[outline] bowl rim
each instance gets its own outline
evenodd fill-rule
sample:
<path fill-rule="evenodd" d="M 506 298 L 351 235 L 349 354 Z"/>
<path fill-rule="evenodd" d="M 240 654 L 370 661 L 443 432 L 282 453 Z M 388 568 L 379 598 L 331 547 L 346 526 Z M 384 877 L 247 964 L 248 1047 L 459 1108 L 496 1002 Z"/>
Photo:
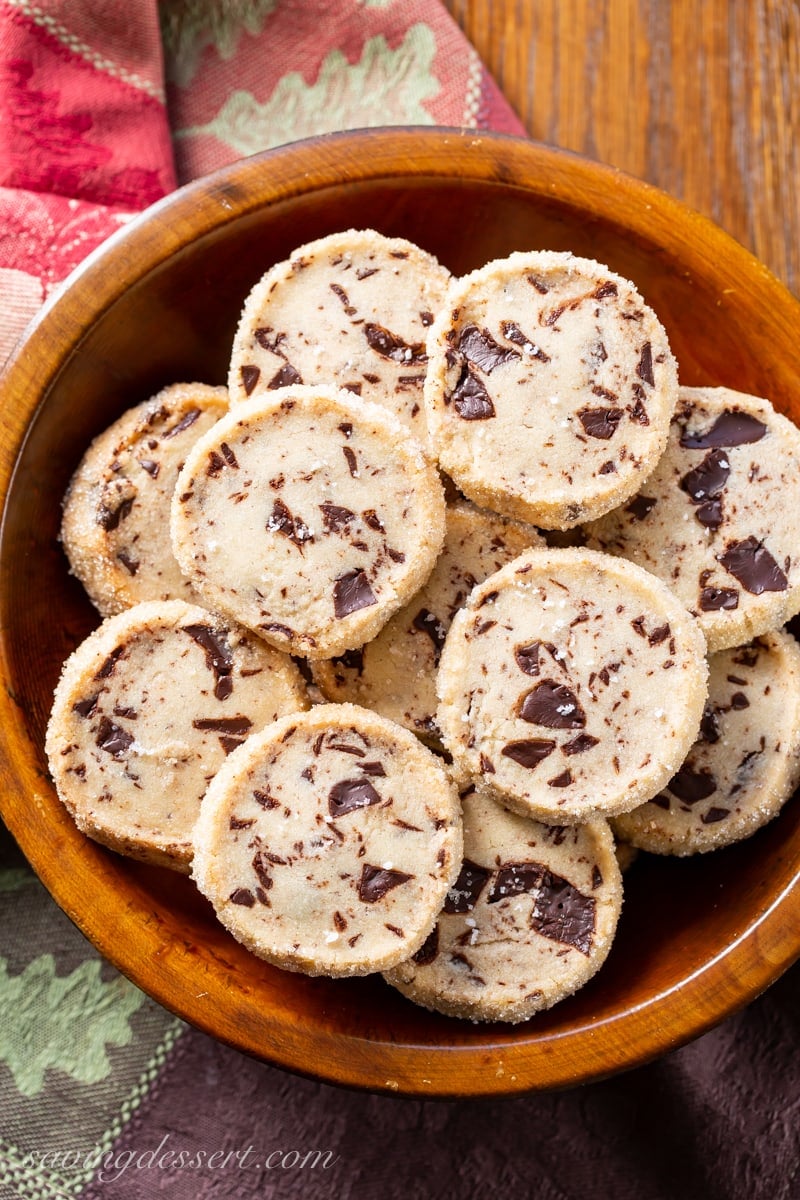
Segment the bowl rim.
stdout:
<path fill-rule="evenodd" d="M 50 894 L 91 942 L 114 965 L 168 1009 L 215 1038 L 274 1065 L 330 1083 L 409 1096 L 489 1096 L 571 1086 L 638 1066 L 696 1037 L 751 1001 L 800 956 L 800 868 L 787 866 L 783 888 L 763 899 L 734 940 L 686 978 L 611 1018 L 537 1036 L 535 1022 L 513 1028 L 519 1035 L 512 1043 L 495 1037 L 489 1025 L 481 1042 L 436 1047 L 360 1037 L 323 1029 L 256 1038 L 252 1028 L 220 1034 L 213 1010 L 187 991 L 178 1007 L 170 982 L 187 969 L 187 954 L 173 946 L 167 973 L 157 928 L 141 930 L 141 912 L 117 893 L 115 857 L 78 835 L 66 813 L 58 813 L 50 841 L 38 838 L 36 821 L 52 820 L 46 780 L 34 763 L 24 716 L 14 700 L 3 622 L 0 633 L 0 814 Z M 603 220 L 623 229 L 617 214 L 625 207 L 624 227 L 667 255 L 679 256 L 690 274 L 725 255 L 730 271 L 746 275 L 762 293 L 767 310 L 800 327 L 800 303 L 752 254 L 707 218 L 662 191 L 611 166 L 518 136 L 428 126 L 375 128 L 322 135 L 250 156 L 183 186 L 132 219 L 87 256 L 57 288 L 26 329 L 0 375 L 5 429 L 0 446 L 0 559 L 6 536 L 7 502 L 27 436 L 67 357 L 79 352 L 84 331 L 109 310 L 119 297 L 179 251 L 189 218 L 194 241 L 261 208 L 343 183 L 341 157 L 347 158 L 346 183 L 392 180 L 400 173 L 417 178 L 452 178 L 452 164 L 472 153 L 469 180 L 533 191 L 541 198 L 575 208 L 576 186 Z M 76 837 L 86 842 L 86 867 L 101 903 L 76 903 L 49 851 Z M 625 1038 L 624 1024 L 634 1012 L 641 1015 L 638 1039 Z M 131 963 L 122 930 L 139 938 L 139 953 Z M 58 350 L 48 331 L 52 320 L 59 324 Z M 598 1043 L 600 1032 L 607 1033 L 611 1053 Z M 30 803 L 38 816 L 32 822 L 22 811 Z"/>

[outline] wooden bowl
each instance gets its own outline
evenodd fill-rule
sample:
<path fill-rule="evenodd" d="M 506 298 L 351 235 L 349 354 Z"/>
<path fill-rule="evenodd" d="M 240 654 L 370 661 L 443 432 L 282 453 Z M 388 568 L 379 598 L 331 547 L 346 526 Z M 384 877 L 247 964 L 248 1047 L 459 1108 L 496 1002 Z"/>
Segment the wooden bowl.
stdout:
<path fill-rule="evenodd" d="M 176 379 L 224 383 L 232 336 L 245 294 L 263 271 L 304 241 L 347 227 L 372 227 L 417 241 L 458 274 L 517 249 L 551 248 L 595 257 L 635 282 L 666 325 L 685 383 L 727 385 L 771 398 L 777 407 L 800 422 L 800 304 L 749 254 L 711 223 L 655 189 L 604 166 L 523 140 L 453 131 L 408 129 L 358 132 L 320 138 L 247 159 L 182 189 L 143 214 L 91 255 L 35 321 L 2 378 L 0 602 L 2 814 L 53 897 L 104 955 L 162 1004 L 215 1037 L 266 1061 L 335 1083 L 414 1095 L 485 1095 L 568 1086 L 632 1067 L 693 1038 L 756 996 L 800 954 L 800 804 L 790 802 L 776 821 L 741 845 L 685 862 L 647 858 L 632 867 L 617 941 L 602 972 L 576 996 L 520 1026 L 476 1025 L 427 1014 L 376 978 L 334 981 L 284 973 L 251 956 L 225 933 L 188 879 L 115 856 L 79 834 L 48 781 L 42 740 L 53 689 L 64 658 L 98 621 L 57 545 L 61 497 L 89 440 L 128 407 Z"/>

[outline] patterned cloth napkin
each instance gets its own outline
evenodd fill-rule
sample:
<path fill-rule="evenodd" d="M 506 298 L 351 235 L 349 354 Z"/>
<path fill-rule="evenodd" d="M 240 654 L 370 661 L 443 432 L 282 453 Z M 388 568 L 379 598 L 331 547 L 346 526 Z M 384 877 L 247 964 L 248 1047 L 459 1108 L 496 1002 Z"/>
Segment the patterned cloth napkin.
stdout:
<path fill-rule="evenodd" d="M 650 1068 L 573 1092 L 493 1102 L 422 1102 L 346 1093 L 252 1062 L 177 1021 L 102 961 L 52 902 L 6 834 L 0 836 L 0 1197 L 30 1200 L 244 1197 L 439 1198 L 511 1194 L 547 1200 L 612 1195 L 619 1199 L 796 1197 L 798 1068 L 792 1064 L 800 979 L 795 970 L 741 1016 Z M 43 300 L 85 255 L 132 215 L 178 185 L 239 157 L 310 134 L 380 124 L 442 124 L 525 132 L 439 0 L 170 0 L 157 9 L 156 0 L 0 0 L 0 363 Z"/>

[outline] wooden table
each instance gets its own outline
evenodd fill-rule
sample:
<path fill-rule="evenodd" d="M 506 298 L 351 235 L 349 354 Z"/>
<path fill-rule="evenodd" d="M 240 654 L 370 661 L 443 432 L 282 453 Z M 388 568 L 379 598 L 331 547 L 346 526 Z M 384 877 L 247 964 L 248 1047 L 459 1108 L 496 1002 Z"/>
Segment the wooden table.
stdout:
<path fill-rule="evenodd" d="M 447 7 L 469 37 L 532 137 L 611 163 L 666 190 L 707 215 L 757 255 L 794 293 L 800 293 L 800 5 L 796 0 L 445 0 Z"/>

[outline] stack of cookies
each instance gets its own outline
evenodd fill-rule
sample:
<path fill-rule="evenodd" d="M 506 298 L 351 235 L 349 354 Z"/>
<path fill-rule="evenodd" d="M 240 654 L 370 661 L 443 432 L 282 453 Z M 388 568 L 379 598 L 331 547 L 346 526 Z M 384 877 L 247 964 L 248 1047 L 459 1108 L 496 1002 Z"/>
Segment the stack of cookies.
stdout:
<path fill-rule="evenodd" d="M 792 519 L 800 493 L 800 432 L 766 401 L 720 388 L 681 388 L 666 333 L 633 284 L 595 261 L 555 252 L 515 253 L 457 280 L 417 245 L 352 229 L 303 246 L 258 281 L 247 299 L 233 346 L 227 389 L 179 383 L 129 411 L 89 447 L 66 496 L 61 537 L 71 565 L 105 620 L 64 665 L 48 727 L 47 752 L 57 792 L 82 831 L 122 853 L 190 873 L 226 928 L 254 953 L 284 969 L 337 976 L 379 972 L 405 995 L 430 1009 L 470 1019 L 520 1022 L 577 990 L 600 969 L 611 947 L 622 904 L 621 860 L 640 850 L 684 856 L 746 838 L 778 812 L 800 778 L 800 650 L 782 625 L 800 609 L 800 536 Z"/>

